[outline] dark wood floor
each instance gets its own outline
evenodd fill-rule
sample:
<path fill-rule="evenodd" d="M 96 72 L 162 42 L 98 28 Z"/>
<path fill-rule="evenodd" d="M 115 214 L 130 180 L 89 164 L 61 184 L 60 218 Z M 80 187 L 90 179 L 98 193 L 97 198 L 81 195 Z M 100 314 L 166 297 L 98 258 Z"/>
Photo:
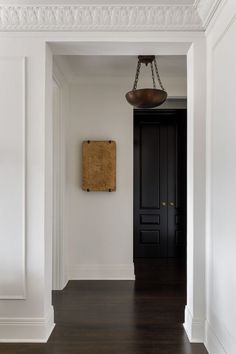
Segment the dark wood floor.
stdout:
<path fill-rule="evenodd" d="M 182 326 L 185 301 L 185 290 L 183 284 L 157 284 L 138 280 L 136 283 L 132 281 L 70 281 L 63 291 L 57 291 L 53 293 L 53 300 L 56 326 L 47 344 L 0 344 L 0 354 L 155 354 L 203 354 L 207 353 L 202 344 L 190 344 Z"/>

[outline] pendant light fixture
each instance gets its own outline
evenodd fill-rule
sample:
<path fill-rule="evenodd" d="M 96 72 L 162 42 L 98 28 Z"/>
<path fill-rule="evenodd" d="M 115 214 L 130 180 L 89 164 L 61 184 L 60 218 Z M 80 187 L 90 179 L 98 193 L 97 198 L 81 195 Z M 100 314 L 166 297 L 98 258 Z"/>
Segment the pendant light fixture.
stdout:
<path fill-rule="evenodd" d="M 153 54 L 148 56 L 138 56 L 138 60 L 136 72 L 135 79 L 133 86 L 133 89 L 126 94 L 126 98 L 129 103 L 133 106 L 137 108 L 153 108 L 159 106 L 164 103 L 167 98 L 167 93 L 164 88 L 162 83 L 160 77 L 158 70 L 156 57 Z M 150 64 L 153 86 L 153 88 L 149 88 L 137 89 L 137 85 L 138 83 L 141 66 L 141 64 L 145 64 L 146 66 Z M 159 85 L 161 89 L 156 89 L 156 84 L 155 73 L 157 78 Z"/>

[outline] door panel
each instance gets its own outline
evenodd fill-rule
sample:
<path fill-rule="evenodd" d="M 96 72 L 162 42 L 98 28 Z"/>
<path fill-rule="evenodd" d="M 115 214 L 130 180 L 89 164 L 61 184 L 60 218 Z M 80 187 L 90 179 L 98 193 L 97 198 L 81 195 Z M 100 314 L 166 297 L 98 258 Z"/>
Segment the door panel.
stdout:
<path fill-rule="evenodd" d="M 153 125 L 147 124 L 140 122 L 140 142 L 139 140 L 140 147 L 140 206 L 143 210 L 150 209 L 160 209 L 160 124 Z"/>
<path fill-rule="evenodd" d="M 167 207 L 162 205 L 162 202 L 165 201 L 167 190 L 166 180 L 167 176 L 167 152 L 165 147 L 167 138 L 167 130 L 165 126 L 161 125 L 158 121 L 154 122 L 150 119 L 146 120 L 140 119 L 136 120 L 135 131 L 134 149 L 135 159 L 135 178 L 134 182 L 135 196 L 135 211 L 134 215 L 135 221 L 134 225 L 135 233 L 135 240 L 134 244 L 135 252 L 135 257 L 145 258 L 166 257 L 168 252 L 166 235 L 167 231 Z"/>
<path fill-rule="evenodd" d="M 168 258 L 183 257 L 185 253 L 186 233 L 186 110 L 135 110 L 134 113 L 134 258 Z"/>
<path fill-rule="evenodd" d="M 184 258 L 186 250 L 185 243 L 186 245 L 186 170 L 186 137 L 185 120 L 180 118 L 176 117 L 175 122 L 170 122 L 168 125 L 168 142 L 167 146 L 168 154 L 168 258 Z"/>

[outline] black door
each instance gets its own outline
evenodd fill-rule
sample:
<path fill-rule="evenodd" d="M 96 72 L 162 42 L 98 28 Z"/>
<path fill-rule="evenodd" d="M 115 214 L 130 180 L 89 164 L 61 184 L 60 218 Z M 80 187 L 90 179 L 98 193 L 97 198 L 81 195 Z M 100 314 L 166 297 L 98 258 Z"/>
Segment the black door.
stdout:
<path fill-rule="evenodd" d="M 134 260 L 153 258 L 184 259 L 186 255 L 186 145 L 186 110 L 134 110 Z"/>

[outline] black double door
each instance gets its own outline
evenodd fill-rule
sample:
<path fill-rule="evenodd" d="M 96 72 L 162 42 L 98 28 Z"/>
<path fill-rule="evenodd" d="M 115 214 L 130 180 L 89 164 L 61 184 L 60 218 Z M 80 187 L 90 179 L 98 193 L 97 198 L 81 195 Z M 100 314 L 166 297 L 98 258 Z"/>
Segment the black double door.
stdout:
<path fill-rule="evenodd" d="M 186 110 L 181 109 L 177 110 L 134 110 L 134 260 L 154 258 L 161 258 L 184 259 L 186 255 L 186 145 Z"/>

